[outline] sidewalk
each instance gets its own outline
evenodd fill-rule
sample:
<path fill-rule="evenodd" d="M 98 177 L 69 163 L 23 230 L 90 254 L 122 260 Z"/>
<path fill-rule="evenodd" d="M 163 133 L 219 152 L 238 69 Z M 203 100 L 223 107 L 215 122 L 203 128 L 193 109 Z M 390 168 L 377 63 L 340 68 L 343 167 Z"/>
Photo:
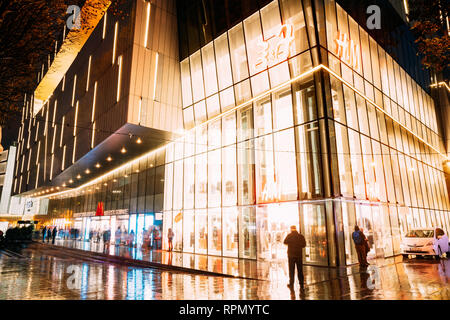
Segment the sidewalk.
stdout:
<path fill-rule="evenodd" d="M 289 279 L 287 261 L 283 260 L 271 262 L 212 256 L 197 254 L 174 252 L 170 252 L 163 250 L 153 250 L 111 245 L 108 251 L 104 248 L 103 243 L 99 243 L 76 240 L 56 240 L 54 245 L 67 248 L 82 250 L 112 257 L 119 257 L 126 260 L 133 260 L 137 262 L 145 262 L 154 267 L 173 268 L 173 270 L 184 271 L 203 272 L 206 274 L 240 278 L 274 282 L 286 285 Z M 304 265 L 304 272 L 306 285 L 310 285 L 355 275 L 359 273 L 359 266 L 341 267 L 335 268 Z M 382 264 L 390 264 L 395 263 L 395 259 L 391 258 L 382 260 Z M 377 265 L 380 266 L 377 260 Z"/>

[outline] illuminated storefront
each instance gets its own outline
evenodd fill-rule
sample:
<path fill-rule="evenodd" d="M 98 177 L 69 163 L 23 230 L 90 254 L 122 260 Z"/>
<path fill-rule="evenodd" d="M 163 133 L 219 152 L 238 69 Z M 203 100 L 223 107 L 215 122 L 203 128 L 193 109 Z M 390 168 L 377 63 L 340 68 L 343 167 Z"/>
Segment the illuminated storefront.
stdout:
<path fill-rule="evenodd" d="M 73 191 L 56 196 L 50 204 L 60 209 L 81 202 L 74 212 L 93 212 L 100 201 L 105 202 L 105 210 L 129 210 L 128 214 L 108 225 L 113 231 L 120 227 L 126 233 L 133 231 L 137 246 L 143 245 L 144 234 L 151 225 L 158 225 L 163 232 L 162 249 L 168 249 L 167 234 L 170 227 L 174 231 L 174 251 L 259 260 L 286 259 L 286 250 L 283 241 L 291 225 L 297 225 L 306 238 L 304 262 L 316 265 L 343 265 L 357 263 L 357 256 L 350 236 L 356 223 L 363 228 L 372 248 L 368 257 L 386 257 L 399 254 L 400 236 L 411 228 L 438 226 L 450 231 L 450 207 L 442 164 L 445 159 L 442 139 L 439 132 L 433 100 L 385 50 L 335 2 L 330 0 L 318 1 L 280 0 L 269 3 L 180 62 L 184 129 L 182 138 L 147 154 Z M 91 217 L 76 220 L 86 238 L 92 228 L 100 228 L 102 221 Z"/>

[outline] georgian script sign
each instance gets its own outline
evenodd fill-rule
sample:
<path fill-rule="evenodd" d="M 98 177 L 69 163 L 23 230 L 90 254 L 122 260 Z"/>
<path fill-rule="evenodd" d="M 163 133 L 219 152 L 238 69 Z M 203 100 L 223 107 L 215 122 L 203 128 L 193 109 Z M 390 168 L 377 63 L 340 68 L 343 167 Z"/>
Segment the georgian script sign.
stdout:
<path fill-rule="evenodd" d="M 260 70 L 272 65 L 276 64 L 285 60 L 289 57 L 291 45 L 294 39 L 293 26 L 289 24 L 281 25 L 279 32 L 273 35 L 267 39 L 259 42 L 257 47 L 260 47 L 257 60 L 254 66 L 255 70 Z"/>
<path fill-rule="evenodd" d="M 354 40 L 350 40 L 347 34 L 338 31 L 336 40 L 335 38 L 336 48 L 336 55 L 343 61 L 356 70 L 360 70 L 360 63 L 359 59 L 360 55 L 359 56 L 360 49 L 359 45 L 354 42 Z"/>

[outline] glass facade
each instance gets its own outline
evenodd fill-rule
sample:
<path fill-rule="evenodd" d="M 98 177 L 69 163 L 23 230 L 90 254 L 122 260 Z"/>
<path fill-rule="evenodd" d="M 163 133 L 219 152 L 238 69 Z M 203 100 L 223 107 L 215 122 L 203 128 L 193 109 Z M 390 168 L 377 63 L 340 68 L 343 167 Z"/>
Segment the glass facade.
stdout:
<path fill-rule="evenodd" d="M 186 133 L 182 138 L 150 153 L 63 199 L 51 200 L 49 211 L 93 212 L 100 201 L 105 202 L 105 212 L 127 208 L 130 214 L 129 231 L 132 225 L 138 231 L 146 226 L 145 213 L 162 212 L 163 240 L 170 227 L 174 233 L 174 251 L 262 260 L 285 259 L 285 247 L 282 243 L 291 225 L 296 225 L 306 238 L 304 262 L 319 265 L 343 265 L 358 262 L 351 235 L 355 223 L 363 228 L 370 242 L 369 257 L 387 257 L 400 253 L 400 236 L 410 228 L 440 226 L 450 231 L 450 206 L 439 152 L 443 149 L 432 98 L 333 0 L 315 1 L 275 0 L 211 41 L 180 63 L 184 125 Z M 161 248 L 168 249 L 168 243 L 164 240 Z"/>

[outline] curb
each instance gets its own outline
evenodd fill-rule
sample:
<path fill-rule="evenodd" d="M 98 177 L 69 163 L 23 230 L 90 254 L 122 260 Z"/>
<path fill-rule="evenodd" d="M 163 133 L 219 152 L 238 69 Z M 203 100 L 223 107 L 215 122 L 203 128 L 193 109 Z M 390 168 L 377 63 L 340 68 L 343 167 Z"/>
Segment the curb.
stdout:
<path fill-rule="evenodd" d="M 201 270 L 183 267 L 154 262 L 122 257 L 98 252 L 89 251 L 81 249 L 74 248 L 70 248 L 63 246 L 43 243 L 36 241 L 32 242 L 46 247 L 61 249 L 74 252 L 79 254 L 83 256 L 99 258 L 103 261 L 107 262 L 116 263 L 123 263 L 134 266 L 145 267 L 188 273 L 203 275 L 229 278 L 250 280 L 267 281 L 267 280 L 260 279 L 247 277 L 230 275 L 228 274 L 215 272 L 211 271 Z"/>

